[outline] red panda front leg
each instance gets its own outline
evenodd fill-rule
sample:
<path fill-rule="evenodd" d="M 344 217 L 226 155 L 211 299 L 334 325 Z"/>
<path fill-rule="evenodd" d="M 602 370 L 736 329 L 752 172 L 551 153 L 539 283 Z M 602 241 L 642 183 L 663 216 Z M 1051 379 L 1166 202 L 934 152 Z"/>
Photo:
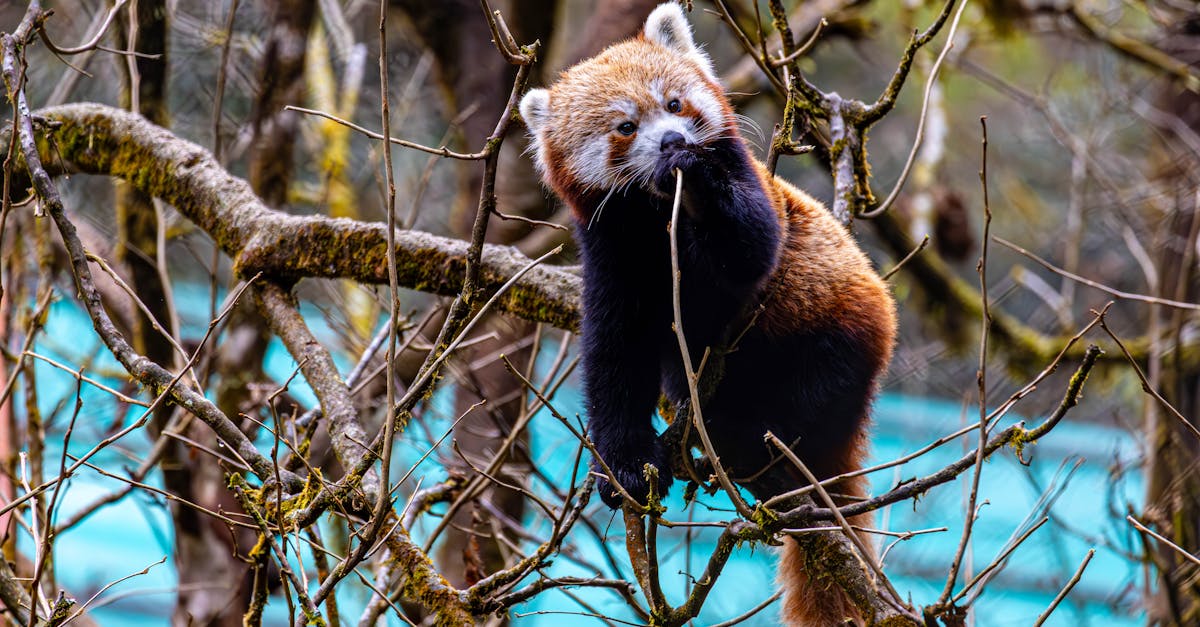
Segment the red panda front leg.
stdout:
<path fill-rule="evenodd" d="M 653 464 L 659 471 L 658 494 L 665 494 L 673 482 L 667 453 L 650 423 L 660 390 L 660 344 L 669 323 L 659 292 L 668 278 L 660 259 L 651 252 L 662 231 L 658 228 L 629 228 L 640 212 L 627 212 L 615 205 L 609 219 L 597 221 L 592 229 L 581 225 L 576 232 L 582 252 L 584 278 L 581 339 L 581 368 L 588 415 L 588 433 L 599 454 L 628 494 L 644 503 L 650 490 L 643 471 L 645 463 Z M 614 508 L 620 507 L 622 498 L 606 479 L 598 481 L 598 492 L 605 503 Z"/>
<path fill-rule="evenodd" d="M 781 231 L 778 220 L 751 160 L 739 138 L 725 138 L 703 145 L 687 145 L 678 133 L 665 135 L 655 173 L 655 186 L 660 194 L 673 196 L 675 188 L 675 169 L 683 174 L 683 210 L 680 233 L 681 264 L 685 273 L 690 269 L 699 273 L 705 282 L 712 283 L 737 300 L 747 298 L 775 268 L 778 259 Z"/>

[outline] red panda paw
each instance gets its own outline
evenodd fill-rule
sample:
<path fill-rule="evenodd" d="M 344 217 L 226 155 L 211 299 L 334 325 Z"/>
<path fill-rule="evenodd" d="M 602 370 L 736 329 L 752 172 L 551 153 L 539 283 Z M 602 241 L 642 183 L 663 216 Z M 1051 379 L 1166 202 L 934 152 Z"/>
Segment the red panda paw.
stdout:
<path fill-rule="evenodd" d="M 610 470 L 623 488 L 640 504 L 646 504 L 649 493 L 649 484 L 645 477 L 645 465 L 650 464 L 658 470 L 658 483 L 656 492 L 661 498 L 668 492 L 673 482 L 669 461 L 662 445 L 655 441 L 652 450 L 639 455 L 631 455 L 624 459 L 619 459 L 609 463 Z M 605 476 L 597 481 L 597 490 L 603 502 L 611 508 L 616 509 L 621 507 L 623 500 L 621 495 Z"/>
<path fill-rule="evenodd" d="M 665 197 L 674 198 L 676 185 L 676 169 L 682 173 L 684 190 L 691 193 L 701 190 L 709 183 L 713 174 L 712 169 L 700 152 L 702 149 L 690 146 L 679 148 L 661 155 L 657 163 L 654 176 L 654 182 L 656 190 Z"/>

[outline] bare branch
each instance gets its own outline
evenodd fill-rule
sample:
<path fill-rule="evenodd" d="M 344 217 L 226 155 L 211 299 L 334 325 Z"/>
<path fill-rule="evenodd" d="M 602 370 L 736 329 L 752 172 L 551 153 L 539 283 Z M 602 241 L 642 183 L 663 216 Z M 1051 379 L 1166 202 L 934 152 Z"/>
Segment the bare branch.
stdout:
<path fill-rule="evenodd" d="M 1053 272 L 1069 279 L 1099 290 L 1120 299 L 1132 300 L 1181 309 L 1200 311 L 1200 304 L 1190 303 L 1122 291 L 1067 271 L 1051 263 L 1022 247 L 997 236 L 992 236 L 992 240 L 1034 261 L 1043 267 Z"/>
<path fill-rule="evenodd" d="M 1095 553 L 1095 549 L 1090 549 L 1078 568 L 1064 587 L 1056 596 L 1049 606 L 1043 613 L 1039 615 L 1033 627 L 1041 627 L 1048 618 L 1067 595 L 1080 580 L 1084 571 L 1090 562 Z"/>
<path fill-rule="evenodd" d="M 691 402 L 691 424 L 699 436 L 706 456 L 712 464 L 718 481 L 735 506 L 740 515 L 748 519 L 753 517 L 753 513 L 724 469 L 708 434 L 704 422 L 698 385 L 699 379 L 694 369 L 684 331 L 681 310 L 680 289 L 681 277 L 678 255 L 677 233 L 682 194 L 683 179 L 681 170 L 675 170 L 676 186 L 669 230 L 673 293 L 672 297 L 674 322 L 673 327 L 681 354 Z"/>
<path fill-rule="evenodd" d="M 55 45 L 46 32 L 42 23 L 37 26 L 37 31 L 41 39 L 48 49 L 58 55 L 69 56 L 85 52 L 97 48 L 100 41 L 118 13 L 128 0 L 117 0 L 109 10 L 94 36 L 85 42 L 76 47 L 68 48 L 62 48 Z"/>

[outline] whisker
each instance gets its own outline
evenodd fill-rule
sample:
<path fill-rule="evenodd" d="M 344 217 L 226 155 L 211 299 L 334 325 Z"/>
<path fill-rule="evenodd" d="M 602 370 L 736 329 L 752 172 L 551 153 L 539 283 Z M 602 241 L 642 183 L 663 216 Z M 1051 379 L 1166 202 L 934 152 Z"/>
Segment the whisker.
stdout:
<path fill-rule="evenodd" d="M 612 187 L 598 206 L 588 223 L 587 230 L 590 230 L 594 224 L 598 221 L 601 214 L 604 208 L 616 189 L 616 187 Z"/>
<path fill-rule="evenodd" d="M 765 136 L 760 126 L 750 117 L 742 114 L 734 113 L 733 115 L 739 126 L 749 129 L 752 133 L 758 137 L 760 141 L 765 141 Z"/>

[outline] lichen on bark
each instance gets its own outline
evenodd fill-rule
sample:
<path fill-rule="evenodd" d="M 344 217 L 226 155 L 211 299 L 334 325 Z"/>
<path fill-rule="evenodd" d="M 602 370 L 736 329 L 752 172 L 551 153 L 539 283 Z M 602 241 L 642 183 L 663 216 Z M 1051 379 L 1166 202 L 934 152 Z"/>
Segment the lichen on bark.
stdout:
<path fill-rule="evenodd" d="M 141 191 L 169 203 L 211 237 L 235 262 L 235 268 L 243 277 L 259 273 L 282 279 L 317 278 L 344 278 L 372 284 L 387 283 L 386 228 L 383 224 L 317 216 L 296 216 L 268 209 L 244 181 L 228 173 L 205 149 L 147 121 L 139 115 L 103 105 L 86 103 L 42 109 L 35 114 L 40 121 L 39 150 L 50 174 L 81 172 L 122 178 Z M 469 243 L 414 230 L 396 232 L 398 280 L 402 286 L 443 295 L 457 295 L 461 290 Z M 559 267 L 541 266 L 534 268 L 496 304 L 502 310 L 522 318 L 572 330 L 578 328 L 580 277 Z M 508 278 L 530 263 L 528 258 L 511 246 L 484 245 L 479 284 L 485 296 L 495 292 Z M 29 183 L 15 180 L 14 189 L 24 189 Z"/>

